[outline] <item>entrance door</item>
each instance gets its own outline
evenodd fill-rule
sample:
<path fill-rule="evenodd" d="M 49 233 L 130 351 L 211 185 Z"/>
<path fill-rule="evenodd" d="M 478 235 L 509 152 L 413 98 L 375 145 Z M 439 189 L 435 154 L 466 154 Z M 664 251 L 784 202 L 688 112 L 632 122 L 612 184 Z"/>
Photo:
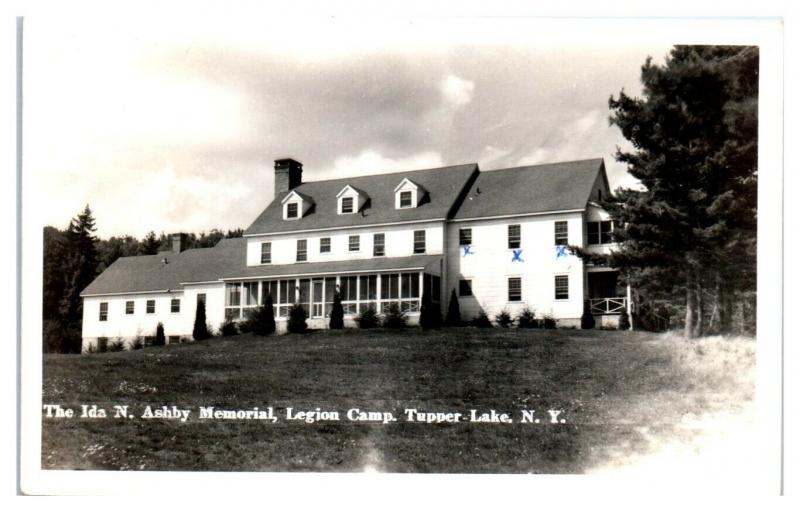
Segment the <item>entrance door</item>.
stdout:
<path fill-rule="evenodd" d="M 312 299 L 311 316 L 317 318 L 323 317 L 324 294 L 323 289 L 323 279 L 314 279 L 312 282 Z"/>

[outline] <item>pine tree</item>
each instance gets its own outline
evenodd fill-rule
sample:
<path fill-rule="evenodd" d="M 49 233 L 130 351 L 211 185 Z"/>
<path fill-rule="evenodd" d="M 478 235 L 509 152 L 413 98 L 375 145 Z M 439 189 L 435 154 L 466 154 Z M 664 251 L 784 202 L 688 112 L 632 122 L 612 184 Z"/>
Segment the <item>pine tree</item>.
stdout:
<path fill-rule="evenodd" d="M 161 245 L 161 241 L 159 239 L 156 235 L 154 231 L 150 231 L 140 245 L 140 255 L 153 255 L 157 254 Z"/>
<path fill-rule="evenodd" d="M 166 344 L 166 340 L 164 330 L 163 324 L 160 322 L 158 322 L 156 330 L 155 337 L 153 343 L 154 346 L 163 346 Z"/>
<path fill-rule="evenodd" d="M 595 321 L 594 317 L 591 312 L 590 302 L 587 299 L 584 303 L 584 307 L 583 312 L 581 319 L 581 329 L 595 329 Z"/>
<path fill-rule="evenodd" d="M 643 98 L 632 98 L 621 92 L 618 98 L 609 99 L 613 122 L 636 149 L 629 152 L 618 150 L 616 159 L 627 164 L 629 173 L 643 184 L 644 190 L 621 190 L 616 200 L 605 204 L 616 224 L 615 237 L 623 246 L 610 260 L 610 264 L 624 270 L 631 284 L 640 292 L 651 297 L 683 302 L 685 309 L 684 332 L 687 337 L 702 335 L 709 328 L 721 332 L 729 330 L 734 300 L 747 301 L 755 292 L 755 270 L 757 167 L 758 47 L 675 46 L 663 65 L 655 65 L 649 58 L 642 68 Z"/>
<path fill-rule="evenodd" d="M 430 297 L 430 292 L 424 290 L 421 301 L 419 324 L 422 329 L 431 329 L 439 327 L 441 324 L 441 313 L 438 306 L 433 304 Z"/>
<path fill-rule="evenodd" d="M 302 333 L 306 332 L 307 328 L 306 320 L 308 316 L 304 308 L 299 304 L 294 304 L 289 308 L 287 324 L 287 330 L 292 333 Z"/>
<path fill-rule="evenodd" d="M 332 309 L 330 315 L 330 320 L 329 325 L 330 329 L 342 329 L 344 326 L 343 321 L 344 313 L 340 295 L 337 290 L 334 295 Z"/>
<path fill-rule="evenodd" d="M 445 321 L 446 325 L 451 326 L 461 326 L 461 316 L 459 302 L 456 293 L 455 289 L 453 289 L 451 295 L 448 307 L 448 309 Z"/>
<path fill-rule="evenodd" d="M 193 329 L 193 336 L 194 340 L 199 341 L 210 338 L 210 335 L 207 324 L 206 315 L 205 301 L 197 300 L 196 312 Z"/>
<path fill-rule="evenodd" d="M 260 336 L 267 336 L 274 333 L 276 329 L 273 306 L 273 300 L 271 294 L 268 294 L 266 298 L 265 304 L 257 308 L 256 312 L 253 316 L 253 333 Z"/>

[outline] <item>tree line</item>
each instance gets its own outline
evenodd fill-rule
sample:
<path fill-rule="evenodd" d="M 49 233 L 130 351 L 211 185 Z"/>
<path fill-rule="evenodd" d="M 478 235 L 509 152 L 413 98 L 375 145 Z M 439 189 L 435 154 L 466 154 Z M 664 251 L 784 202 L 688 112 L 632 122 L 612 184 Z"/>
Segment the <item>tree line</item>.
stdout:
<path fill-rule="evenodd" d="M 50 225 L 43 228 L 43 348 L 45 352 L 79 353 L 81 348 L 82 308 L 80 293 L 98 275 L 121 257 L 155 254 L 172 249 L 170 237 L 163 232 L 158 235 L 152 230 L 142 240 L 129 235 L 113 236 L 105 240 L 95 236 L 96 221 L 88 204 L 69 224 L 64 231 Z M 188 233 L 184 245 L 186 249 L 212 247 L 224 238 L 242 237 L 243 229 L 226 230 L 214 229 L 208 232 Z"/>
<path fill-rule="evenodd" d="M 673 312 L 673 327 L 682 327 L 686 338 L 719 333 L 755 333 L 756 296 L 758 101 L 759 51 L 757 47 L 729 46 L 674 46 L 663 65 L 655 65 L 649 57 L 641 69 L 642 97 L 632 97 L 623 92 L 609 99 L 610 120 L 634 146 L 632 151 L 617 150 L 616 159 L 627 164 L 628 172 L 642 183 L 642 189 L 620 189 L 603 203 L 615 222 L 614 238 L 622 247 L 603 262 L 618 268 L 640 297 L 639 323 L 647 321 L 645 311 L 654 312 L 661 303 Z"/>

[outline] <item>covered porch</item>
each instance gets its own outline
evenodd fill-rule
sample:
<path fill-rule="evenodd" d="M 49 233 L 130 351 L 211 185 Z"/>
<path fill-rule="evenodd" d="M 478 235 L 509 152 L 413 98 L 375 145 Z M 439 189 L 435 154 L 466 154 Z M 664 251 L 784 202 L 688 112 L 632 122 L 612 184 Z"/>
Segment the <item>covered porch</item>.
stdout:
<path fill-rule="evenodd" d="M 588 288 L 586 293 L 591 315 L 600 316 L 601 324 L 605 324 L 606 317 L 615 317 L 626 311 L 630 316 L 631 298 L 630 287 L 619 282 L 619 272 L 615 270 L 601 269 L 587 271 Z M 615 319 L 607 318 L 611 321 L 618 321 Z"/>

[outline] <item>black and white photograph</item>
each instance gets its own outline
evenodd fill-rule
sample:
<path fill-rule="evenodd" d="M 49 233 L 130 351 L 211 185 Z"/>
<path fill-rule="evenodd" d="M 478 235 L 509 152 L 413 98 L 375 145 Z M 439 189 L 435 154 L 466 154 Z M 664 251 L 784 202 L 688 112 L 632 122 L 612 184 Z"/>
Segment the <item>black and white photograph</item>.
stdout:
<path fill-rule="evenodd" d="M 531 17 L 425 17 L 285 16 L 254 10 L 179 18 L 143 15 L 68 19 L 31 16 L 18 23 L 23 58 L 22 175 L 23 279 L 22 320 L 23 379 L 35 379 L 22 398 L 23 491 L 33 494 L 107 494 L 137 475 L 190 478 L 207 474 L 300 474 L 526 475 L 530 480 L 568 474 L 586 480 L 685 482 L 683 492 L 780 493 L 780 376 L 772 370 L 780 349 L 780 280 L 770 248 L 779 243 L 781 154 L 780 24 L 775 20 L 538 19 Z"/>

